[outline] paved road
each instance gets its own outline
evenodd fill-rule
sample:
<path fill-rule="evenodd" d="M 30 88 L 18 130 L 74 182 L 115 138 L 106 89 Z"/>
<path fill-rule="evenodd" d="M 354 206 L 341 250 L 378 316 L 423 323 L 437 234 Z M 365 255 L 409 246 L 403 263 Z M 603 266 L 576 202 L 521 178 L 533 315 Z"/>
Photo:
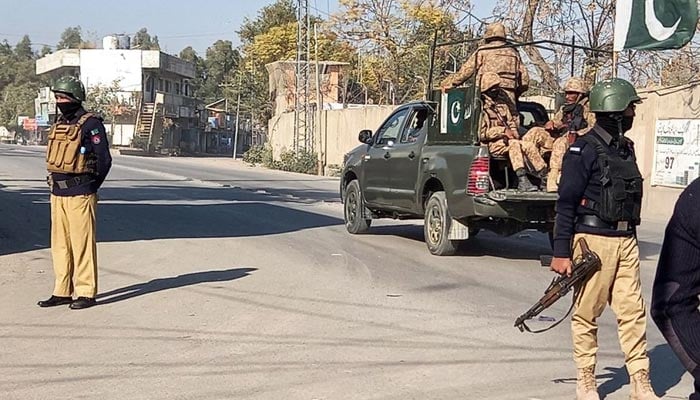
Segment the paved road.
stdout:
<path fill-rule="evenodd" d="M 51 293 L 52 279 L 49 250 L 48 197 L 44 180 L 42 147 L 0 145 L 0 380 L 0 398 L 29 400 L 67 397 L 83 399 L 573 399 L 575 373 L 570 353 L 570 335 L 565 325 L 540 336 L 521 334 L 512 325 L 514 318 L 533 303 L 553 276 L 536 261 L 548 248 L 546 236 L 534 232 L 503 239 L 484 231 L 455 257 L 437 258 L 428 254 L 419 224 L 389 221 L 376 224 L 370 235 L 350 236 L 344 230 L 336 180 L 254 168 L 226 159 L 154 158 L 115 156 L 113 171 L 103 189 L 99 209 L 100 305 L 87 310 L 41 309 L 34 304 Z M 601 321 L 599 385 L 607 400 L 628 399 L 628 379 L 617 341 L 613 315 L 607 310 Z M 693 386 L 654 326 L 649 329 L 653 384 L 669 398 L 683 399 Z M 663 231 L 663 221 L 646 221 L 640 231 L 643 285 L 648 297 Z M 553 317 L 562 315 L 569 306 L 563 302 L 544 314 Z"/>

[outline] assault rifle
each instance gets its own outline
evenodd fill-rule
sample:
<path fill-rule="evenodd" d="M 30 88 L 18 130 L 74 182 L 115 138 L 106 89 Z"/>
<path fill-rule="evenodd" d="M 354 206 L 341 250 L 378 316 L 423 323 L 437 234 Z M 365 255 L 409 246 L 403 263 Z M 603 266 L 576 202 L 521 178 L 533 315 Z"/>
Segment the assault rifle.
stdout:
<path fill-rule="evenodd" d="M 543 332 L 552 328 L 559 324 L 566 316 L 548 328 L 536 331 L 532 331 L 526 324 L 525 321 L 533 318 L 564 296 L 577 284 L 585 282 L 593 272 L 600 268 L 601 261 L 598 255 L 590 250 L 585 239 L 582 238 L 577 241 L 581 248 L 581 253 L 573 262 L 571 276 L 563 275 L 555 278 L 546 290 L 541 299 L 524 314 L 517 318 L 514 326 L 520 329 L 521 333 L 526 330 L 531 333 L 538 333 Z M 567 313 L 567 316 L 571 310 L 571 307 Z"/>

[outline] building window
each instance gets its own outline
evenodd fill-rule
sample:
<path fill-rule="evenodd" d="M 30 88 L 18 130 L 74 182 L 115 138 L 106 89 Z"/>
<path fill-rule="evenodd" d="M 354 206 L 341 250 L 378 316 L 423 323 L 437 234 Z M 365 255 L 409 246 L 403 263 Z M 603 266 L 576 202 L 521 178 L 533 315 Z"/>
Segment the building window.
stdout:
<path fill-rule="evenodd" d="M 180 83 L 175 83 L 174 86 L 175 90 L 175 94 L 180 95 Z"/>
<path fill-rule="evenodd" d="M 170 93 L 171 91 L 171 82 L 169 80 L 165 80 L 165 91 L 166 93 Z"/>
<path fill-rule="evenodd" d="M 159 79 L 158 82 L 158 91 L 163 91 L 163 79 Z"/>
<path fill-rule="evenodd" d="M 184 95 L 186 96 L 190 96 L 190 91 L 189 84 L 186 83 L 184 86 Z"/>

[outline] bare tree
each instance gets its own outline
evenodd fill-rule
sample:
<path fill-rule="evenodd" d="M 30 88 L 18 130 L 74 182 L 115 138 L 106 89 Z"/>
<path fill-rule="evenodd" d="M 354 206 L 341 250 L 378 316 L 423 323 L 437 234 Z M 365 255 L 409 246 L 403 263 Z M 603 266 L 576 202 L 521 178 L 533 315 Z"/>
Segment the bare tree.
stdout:
<path fill-rule="evenodd" d="M 495 17 L 503 20 L 511 32 L 514 39 L 524 42 L 543 39 L 561 42 L 569 42 L 574 41 L 577 45 L 597 50 L 573 50 L 562 46 L 551 46 L 549 50 L 539 47 L 525 46 L 524 51 L 532 62 L 542 83 L 542 88 L 547 91 L 555 91 L 559 89 L 562 82 L 571 74 L 582 76 L 590 83 L 613 74 L 612 51 L 616 0 L 529 0 L 524 2 L 519 0 L 499 0 L 494 11 Z M 618 63 L 619 75 L 640 86 L 655 84 L 669 85 L 682 82 L 686 79 L 698 79 L 698 72 L 692 60 L 698 53 L 700 46 L 697 39 L 682 50 L 662 51 L 637 51 L 627 50 L 620 53 Z"/>

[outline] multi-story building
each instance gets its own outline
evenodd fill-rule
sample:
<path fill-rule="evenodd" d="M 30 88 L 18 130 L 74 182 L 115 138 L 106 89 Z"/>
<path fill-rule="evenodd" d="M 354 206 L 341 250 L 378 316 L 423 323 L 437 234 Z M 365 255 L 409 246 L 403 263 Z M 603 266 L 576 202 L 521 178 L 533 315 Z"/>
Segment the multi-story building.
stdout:
<path fill-rule="evenodd" d="M 36 73 L 54 79 L 66 75 L 78 76 L 85 86 L 89 97 L 100 96 L 111 99 L 110 110 L 106 126 L 112 137 L 112 145 L 141 147 L 153 151 L 170 151 L 183 147 L 191 148 L 197 146 L 201 129 L 200 118 L 204 119 L 202 104 L 192 97 L 188 82 L 196 76 L 194 64 L 157 50 L 130 49 L 127 40 L 108 35 L 103 42 L 103 49 L 63 49 L 36 60 Z M 52 97 L 47 87 L 41 91 L 36 101 L 37 118 L 51 121 L 55 112 Z"/>

